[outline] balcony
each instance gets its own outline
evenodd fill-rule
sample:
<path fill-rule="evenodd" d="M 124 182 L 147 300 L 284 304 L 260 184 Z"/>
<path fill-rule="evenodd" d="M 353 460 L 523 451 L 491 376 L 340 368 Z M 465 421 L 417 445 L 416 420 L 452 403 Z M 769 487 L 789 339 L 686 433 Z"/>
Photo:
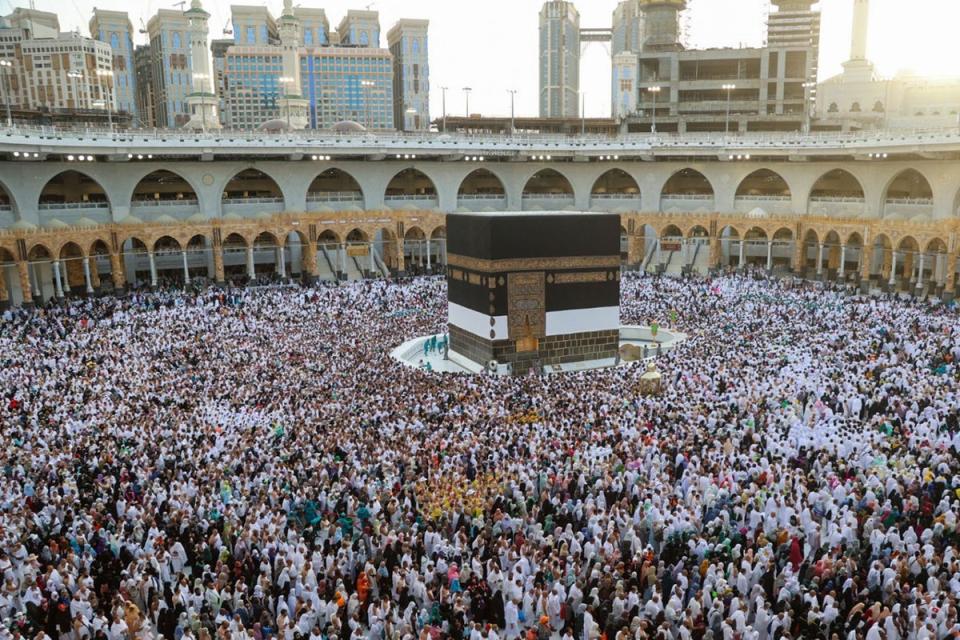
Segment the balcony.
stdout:
<path fill-rule="evenodd" d="M 471 211 L 485 211 L 492 210 L 501 211 L 507 209 L 507 198 L 505 194 L 462 194 L 458 196 L 458 208 L 465 209 Z"/>
<path fill-rule="evenodd" d="M 363 193 L 356 191 L 341 191 L 339 192 L 331 191 L 329 192 L 316 192 L 308 193 L 306 199 L 306 211 L 325 211 L 329 210 L 338 211 L 356 208 L 362 209 L 364 205 Z"/>
<path fill-rule="evenodd" d="M 184 220 L 199 212 L 199 203 L 197 199 L 155 200 L 140 200 L 131 202 L 131 214 L 143 220 L 148 221 L 161 215 L 167 215 L 179 220 Z"/>
<path fill-rule="evenodd" d="M 573 195 L 567 194 L 522 194 L 522 210 L 527 211 L 536 211 L 540 210 L 549 211 L 553 211 L 571 209 L 575 206 L 575 200 Z"/>
<path fill-rule="evenodd" d="M 887 219 L 903 219 L 908 220 L 919 217 L 933 217 L 933 198 L 889 198 L 885 200 L 884 206 L 883 217 Z"/>
<path fill-rule="evenodd" d="M 599 193 L 597 194 L 592 194 L 590 199 L 591 209 L 612 212 L 637 211 L 641 210 L 641 195 L 638 193 Z"/>
<path fill-rule="evenodd" d="M 746 214 L 751 212 L 759 208 L 768 213 L 775 214 L 788 214 L 792 213 L 792 197 L 787 195 L 746 195 L 735 197 L 734 208 L 736 212 Z"/>
<path fill-rule="evenodd" d="M 663 194 L 661 197 L 661 211 L 671 213 L 703 213 L 712 211 L 714 208 L 714 196 L 711 194 Z"/>
<path fill-rule="evenodd" d="M 808 210 L 810 214 L 817 215 L 835 217 L 855 217 L 862 216 L 865 211 L 865 199 L 861 197 L 838 196 L 834 197 L 826 196 L 816 196 L 810 198 Z"/>
<path fill-rule="evenodd" d="M 419 194 L 396 194 L 384 196 L 384 203 L 390 208 L 396 210 L 424 210 L 437 209 L 439 202 L 437 195 Z"/>
<path fill-rule="evenodd" d="M 221 211 L 222 215 L 233 214 L 245 217 L 253 217 L 262 213 L 273 214 L 284 210 L 284 199 L 281 197 L 249 197 L 247 198 L 224 198 L 221 202 Z"/>

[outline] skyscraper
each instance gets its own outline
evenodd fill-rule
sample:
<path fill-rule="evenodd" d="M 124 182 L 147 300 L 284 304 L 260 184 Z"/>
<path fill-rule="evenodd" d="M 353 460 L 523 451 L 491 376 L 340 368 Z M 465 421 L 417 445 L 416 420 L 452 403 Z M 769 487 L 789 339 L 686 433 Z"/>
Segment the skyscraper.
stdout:
<path fill-rule="evenodd" d="M 214 80 L 208 45 L 208 22 L 210 14 L 202 8 L 201 0 L 192 0 L 190 9 L 183 14 L 189 19 L 190 59 L 192 90 L 185 98 L 190 118 L 183 126 L 194 129 L 220 129 L 220 124 L 218 112 L 219 100 L 214 91 Z"/>
<path fill-rule="evenodd" d="M 190 118 L 185 99 L 193 90 L 192 73 L 190 58 L 190 21 L 184 12 L 177 10 L 161 9 L 147 23 L 152 63 L 151 73 L 153 82 L 154 113 L 157 128 L 175 128 L 183 125 Z"/>
<path fill-rule="evenodd" d="M 136 123 L 139 116 L 137 110 L 137 93 L 132 24 L 126 12 L 104 10 L 95 8 L 89 23 L 90 35 L 101 42 L 108 43 L 112 51 L 112 68 L 117 110 L 128 112 Z"/>
<path fill-rule="evenodd" d="M 338 28 L 338 32 L 341 46 L 370 47 L 379 47 L 380 36 L 379 13 L 375 11 L 348 10 L 347 14 L 341 21 Z"/>
<path fill-rule="evenodd" d="M 548 0 L 542 7 L 539 20 L 540 54 L 539 76 L 540 80 L 540 117 L 564 118 L 575 117 L 579 114 L 580 23 L 579 14 L 573 3 L 566 0 Z"/>
<path fill-rule="evenodd" d="M 388 47 L 393 57 L 393 97 L 394 101 L 393 116 L 397 128 L 408 131 L 429 128 L 428 37 L 429 20 L 401 19 L 387 34 Z"/>

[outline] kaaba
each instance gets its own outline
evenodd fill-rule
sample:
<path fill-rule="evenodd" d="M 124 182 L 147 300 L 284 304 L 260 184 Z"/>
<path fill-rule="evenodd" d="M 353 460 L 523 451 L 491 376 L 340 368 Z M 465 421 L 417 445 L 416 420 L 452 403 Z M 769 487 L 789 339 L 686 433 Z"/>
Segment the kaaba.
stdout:
<path fill-rule="evenodd" d="M 619 346 L 620 216 L 601 213 L 532 213 L 460 213 L 447 215 L 447 243 L 448 317 L 451 352 L 492 369 L 507 365 L 516 376 L 533 368 L 615 358 Z"/>

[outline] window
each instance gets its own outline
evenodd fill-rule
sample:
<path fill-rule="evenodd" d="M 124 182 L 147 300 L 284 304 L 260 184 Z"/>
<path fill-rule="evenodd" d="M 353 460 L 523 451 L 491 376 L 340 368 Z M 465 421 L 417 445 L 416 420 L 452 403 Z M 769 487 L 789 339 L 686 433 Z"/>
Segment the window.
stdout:
<path fill-rule="evenodd" d="M 117 34 L 116 33 L 112 33 L 110 37 L 110 41 L 111 47 L 115 50 L 119 48 L 119 39 Z"/>
<path fill-rule="evenodd" d="M 360 36 L 359 42 L 361 46 L 368 46 L 369 44 L 369 37 L 367 31 L 361 31 Z"/>
<path fill-rule="evenodd" d="M 256 32 L 254 26 L 246 26 L 246 40 L 248 44 L 255 44 L 256 40 Z"/>
<path fill-rule="evenodd" d="M 420 43 L 419 38 L 414 38 L 413 40 L 412 49 L 412 53 L 415 54 L 419 54 L 420 52 Z"/>
<path fill-rule="evenodd" d="M 828 109 L 829 114 L 830 113 L 837 113 L 839 110 L 838 105 L 836 102 L 832 102 L 834 103 L 831 103 Z"/>
<path fill-rule="evenodd" d="M 177 48 L 181 48 L 182 44 L 181 41 L 181 37 L 179 32 L 174 32 L 173 34 L 172 47 L 176 49 Z"/>
<path fill-rule="evenodd" d="M 304 29 L 304 45 L 308 45 L 308 46 L 313 44 L 313 29 Z"/>
<path fill-rule="evenodd" d="M 861 112 L 861 108 L 859 102 L 854 102 L 851 106 L 850 111 L 854 113 L 858 113 Z"/>
<path fill-rule="evenodd" d="M 875 104 L 873 108 L 873 111 L 877 113 L 883 113 L 885 110 L 884 106 L 882 102 L 878 100 Z"/>
<path fill-rule="evenodd" d="M 260 25 L 259 30 L 259 34 L 260 42 L 266 44 L 267 40 L 267 29 L 266 25 Z"/>

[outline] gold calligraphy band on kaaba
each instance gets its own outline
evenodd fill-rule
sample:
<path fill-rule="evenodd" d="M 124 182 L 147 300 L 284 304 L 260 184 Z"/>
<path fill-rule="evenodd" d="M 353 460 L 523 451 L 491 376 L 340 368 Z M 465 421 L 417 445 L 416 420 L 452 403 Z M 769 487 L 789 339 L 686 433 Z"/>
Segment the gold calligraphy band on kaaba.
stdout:
<path fill-rule="evenodd" d="M 455 254 L 447 254 L 448 266 L 461 268 L 473 271 L 489 273 L 496 273 L 516 271 L 527 271 L 614 268 L 619 268 L 621 263 L 621 256 L 579 256 L 536 258 L 513 258 L 493 260 L 489 259 L 483 259 Z"/>

